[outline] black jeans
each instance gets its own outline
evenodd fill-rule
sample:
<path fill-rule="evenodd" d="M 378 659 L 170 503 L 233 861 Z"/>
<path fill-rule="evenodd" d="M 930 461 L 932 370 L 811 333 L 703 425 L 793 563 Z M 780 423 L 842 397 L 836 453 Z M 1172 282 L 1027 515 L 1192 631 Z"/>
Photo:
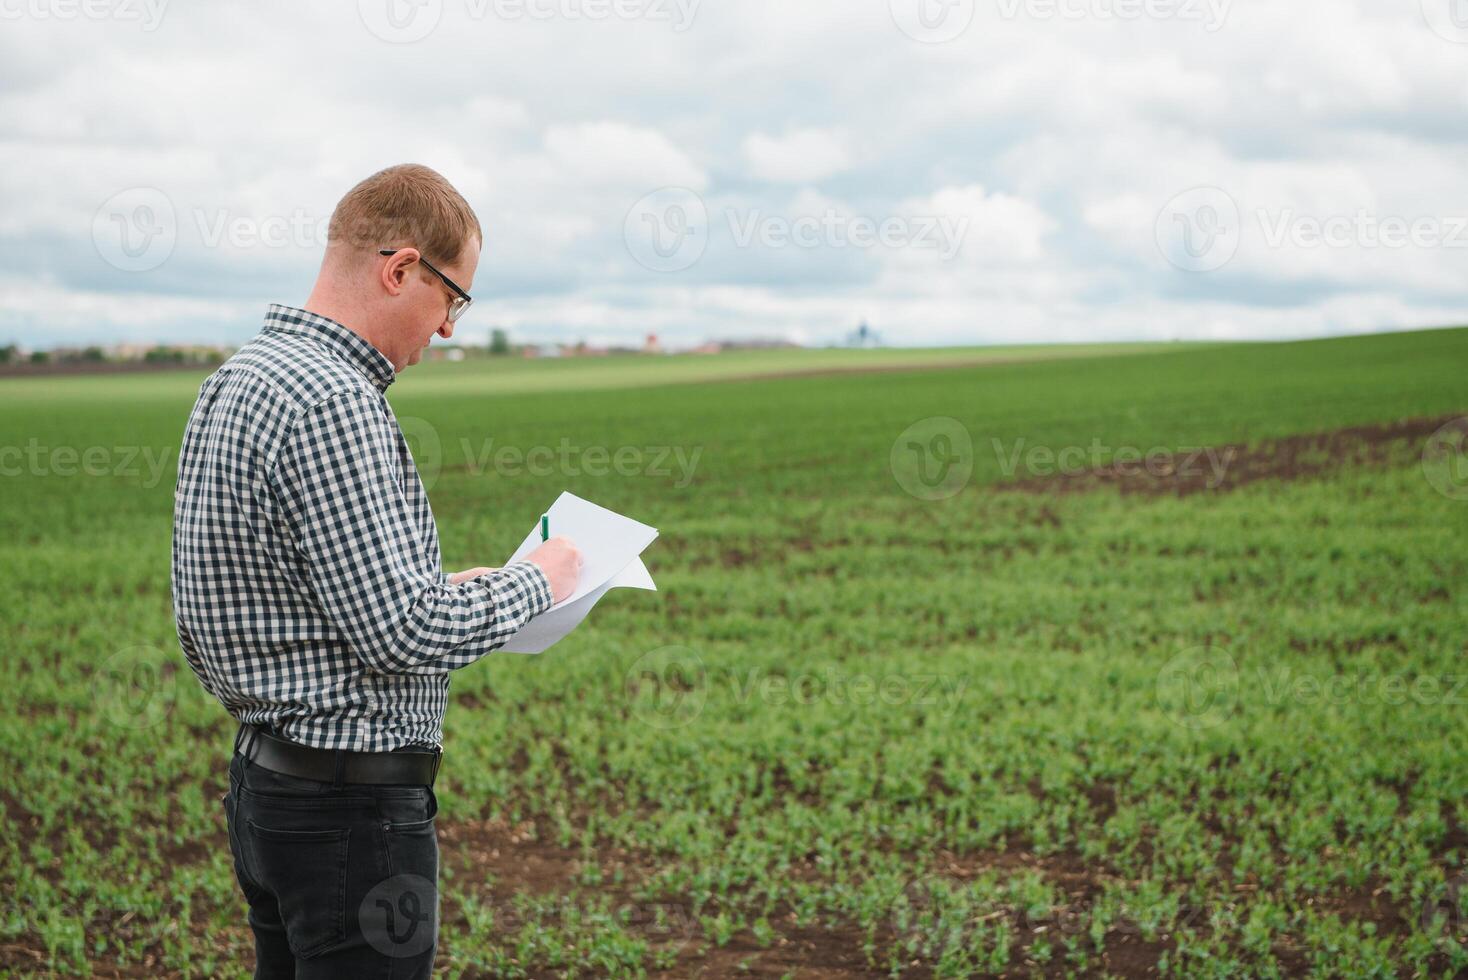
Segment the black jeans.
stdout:
<path fill-rule="evenodd" d="M 250 762 L 237 751 L 230 764 L 228 793 L 223 797 L 236 878 L 248 904 L 257 957 L 255 980 L 339 978 L 398 980 L 430 977 L 437 942 L 438 916 L 437 876 L 439 855 L 435 824 L 438 803 L 430 786 L 383 786 L 321 782 L 279 774 Z"/>

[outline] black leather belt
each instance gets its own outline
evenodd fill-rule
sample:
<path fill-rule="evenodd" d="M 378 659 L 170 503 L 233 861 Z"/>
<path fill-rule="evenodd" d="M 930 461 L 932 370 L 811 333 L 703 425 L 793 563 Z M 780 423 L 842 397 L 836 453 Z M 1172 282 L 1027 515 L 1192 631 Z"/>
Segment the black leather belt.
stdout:
<path fill-rule="evenodd" d="M 376 785 L 434 785 L 442 754 L 441 750 L 425 751 L 362 752 L 313 748 L 281 738 L 253 724 L 243 723 L 235 743 L 236 751 L 255 764 L 282 774 L 329 783 L 334 782 Z"/>

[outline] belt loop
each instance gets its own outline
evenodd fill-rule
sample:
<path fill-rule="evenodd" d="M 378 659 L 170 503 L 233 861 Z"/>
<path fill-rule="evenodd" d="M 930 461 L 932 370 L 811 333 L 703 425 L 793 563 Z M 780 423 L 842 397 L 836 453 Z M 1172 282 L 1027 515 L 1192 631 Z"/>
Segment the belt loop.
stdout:
<path fill-rule="evenodd" d="M 443 751 L 441 747 L 435 746 L 433 767 L 430 778 L 429 787 L 431 790 L 435 782 L 440 767 Z"/>
<path fill-rule="evenodd" d="M 249 725 L 249 739 L 244 752 L 244 756 L 246 764 L 253 763 L 255 750 L 259 740 L 260 732 L 259 726 Z"/>
<path fill-rule="evenodd" d="M 333 788 L 341 788 L 343 784 L 343 776 L 346 758 L 346 753 L 340 749 L 334 749 L 334 767 Z"/>

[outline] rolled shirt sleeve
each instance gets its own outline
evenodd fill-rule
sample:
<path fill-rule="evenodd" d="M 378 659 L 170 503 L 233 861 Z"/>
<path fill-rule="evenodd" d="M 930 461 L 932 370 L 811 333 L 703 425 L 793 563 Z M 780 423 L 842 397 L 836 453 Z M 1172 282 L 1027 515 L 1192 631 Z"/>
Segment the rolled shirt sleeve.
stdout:
<path fill-rule="evenodd" d="M 340 390 L 304 410 L 269 468 L 267 480 L 287 522 L 314 597 L 368 669 L 381 674 L 437 674 L 464 667 L 505 644 L 530 619 L 553 605 L 549 582 L 539 566 L 524 560 L 456 585 L 450 583 L 438 559 L 436 544 L 428 548 L 415 519 L 407 488 L 424 493 L 410 456 L 399 452 L 400 429 L 363 390 Z"/>

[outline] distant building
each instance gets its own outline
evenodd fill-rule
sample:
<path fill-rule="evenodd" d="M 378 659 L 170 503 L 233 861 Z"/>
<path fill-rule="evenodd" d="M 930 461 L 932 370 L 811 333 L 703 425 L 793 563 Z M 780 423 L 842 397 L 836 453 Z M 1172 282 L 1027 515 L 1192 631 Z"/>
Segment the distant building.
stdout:
<path fill-rule="evenodd" d="M 220 363 L 227 359 L 234 349 L 212 345 L 195 345 L 149 345 L 140 360 L 156 364 L 190 364 L 203 365 Z"/>
<path fill-rule="evenodd" d="M 110 360 L 122 361 L 127 362 L 144 360 L 148 354 L 158 346 L 152 343 L 139 343 L 125 342 L 113 345 L 105 349 L 107 355 Z"/>
<path fill-rule="evenodd" d="M 663 352 L 656 333 L 647 333 L 643 347 L 643 353 L 655 354 Z"/>
<path fill-rule="evenodd" d="M 882 346 L 880 334 L 871 328 L 864 320 L 857 328 L 847 335 L 847 346 L 863 348 Z"/>
<path fill-rule="evenodd" d="M 750 339 L 730 340 L 721 342 L 722 351 L 743 350 L 797 349 L 801 346 L 785 339 L 766 338 L 754 338 Z"/>
<path fill-rule="evenodd" d="M 601 356 L 605 356 L 610 352 L 604 347 L 589 345 L 585 340 L 578 342 L 574 345 L 560 345 L 560 356 L 567 357 Z"/>

